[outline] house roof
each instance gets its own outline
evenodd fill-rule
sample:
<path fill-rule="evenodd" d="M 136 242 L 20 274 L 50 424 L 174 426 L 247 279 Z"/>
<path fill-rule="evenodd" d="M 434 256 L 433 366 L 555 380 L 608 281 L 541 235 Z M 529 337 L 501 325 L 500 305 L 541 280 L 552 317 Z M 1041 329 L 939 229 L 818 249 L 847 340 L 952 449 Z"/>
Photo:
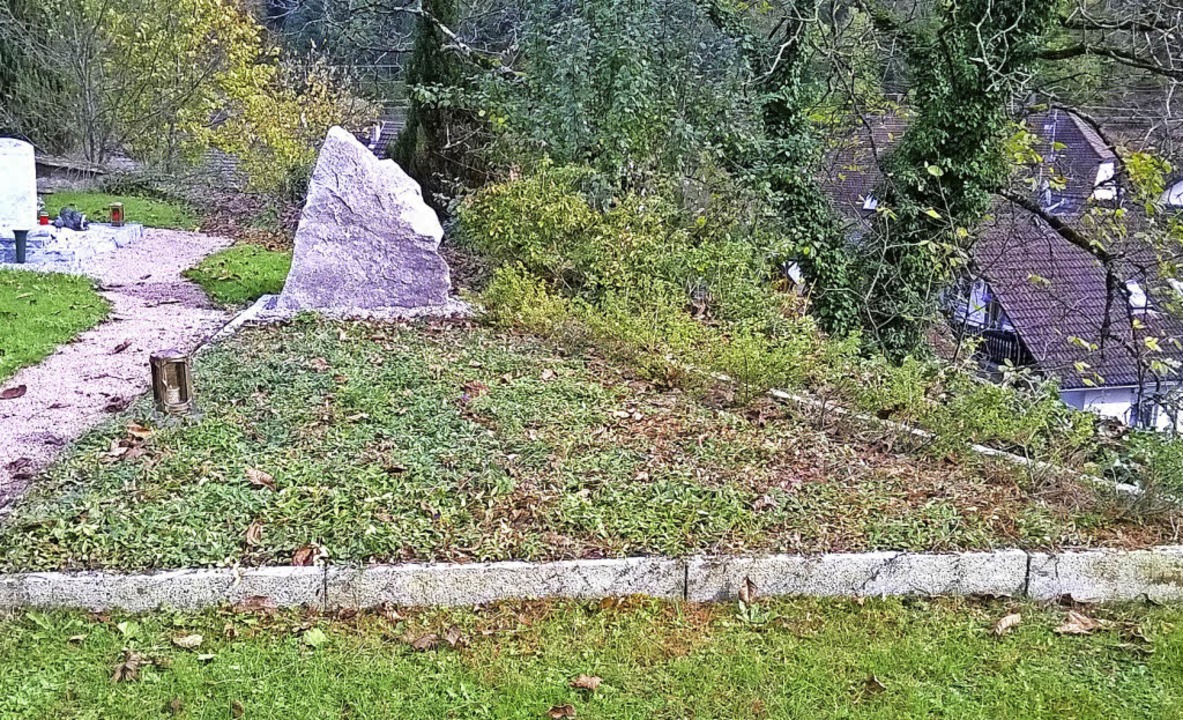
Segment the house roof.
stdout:
<path fill-rule="evenodd" d="M 1093 128 L 1077 115 L 1060 109 L 1053 109 L 1046 112 L 1030 115 L 1028 125 L 1038 138 L 1035 149 L 1043 161 L 1027 168 L 1028 175 L 1037 179 L 1036 188 L 1050 183 L 1044 203 L 1049 211 L 1057 215 L 1079 215 L 1096 190 L 1099 167 L 1106 163 L 1116 163 L 1117 155 Z"/>
<path fill-rule="evenodd" d="M 991 216 L 980 229 L 974 260 L 978 272 L 984 276 L 1039 368 L 1060 378 L 1063 389 L 1087 387 L 1091 384 L 1111 386 L 1140 384 L 1138 370 L 1149 353 L 1144 337 L 1158 337 L 1164 355 L 1183 362 L 1183 350 L 1173 342 L 1183 338 L 1183 323 L 1168 313 L 1151 312 L 1137 317 L 1145 327 L 1135 338 L 1124 291 L 1111 298 L 1103 265 L 1090 253 L 1072 244 L 1036 215 L 999 198 Z M 1060 109 L 1032 115 L 1027 122 L 1039 139 L 1034 148 L 1044 161 L 1029 170 L 1054 176 L 1063 183 L 1058 213 L 1080 217 L 1093 193 L 1100 164 L 1117 161 L 1114 152 L 1085 121 Z M 881 180 L 878 163 L 894 141 L 907 130 L 907 119 L 899 114 L 872 118 L 833 148 L 822 184 L 838 211 L 861 226 L 872 213 L 863 204 Z M 1124 259 L 1117 271 L 1119 282 L 1134 281 L 1151 293 L 1158 259 L 1151 249 L 1130 239 L 1117 249 Z M 1137 223 L 1136 213 L 1127 217 Z"/>
<path fill-rule="evenodd" d="M 1059 376 L 1063 389 L 1097 386 L 1139 385 L 1151 379 L 1139 376 L 1139 367 L 1145 368 L 1151 359 L 1167 357 L 1183 363 L 1183 322 L 1171 313 L 1154 310 L 1153 291 L 1156 280 L 1136 252 L 1116 269 L 1117 283 L 1135 282 L 1152 298 L 1149 312 L 1133 315 L 1124 288 L 1109 289 L 1106 271 L 1094 255 L 1070 243 L 1039 217 L 1008 202 L 1000 201 L 979 235 L 974 261 L 1032 356 L 1044 371 Z M 1146 342 L 1147 336 L 1157 339 L 1161 352 L 1152 352 Z M 1179 373 L 1162 371 L 1162 379 L 1179 379 Z M 1134 316 L 1145 329 L 1135 330 L 1130 322 Z"/>

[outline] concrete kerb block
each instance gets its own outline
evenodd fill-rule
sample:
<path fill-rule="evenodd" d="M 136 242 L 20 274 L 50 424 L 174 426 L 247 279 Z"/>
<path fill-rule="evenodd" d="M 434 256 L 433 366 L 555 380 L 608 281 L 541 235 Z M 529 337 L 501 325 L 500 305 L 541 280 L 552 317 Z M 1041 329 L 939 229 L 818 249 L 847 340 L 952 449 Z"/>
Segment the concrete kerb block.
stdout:
<path fill-rule="evenodd" d="M 1066 595 L 1079 602 L 1125 601 L 1145 598 L 1156 602 L 1183 601 L 1183 547 L 1172 546 L 1136 551 L 1094 550 L 1053 554 L 1031 553 L 1028 595 L 1037 600 L 1054 600 Z"/>
<path fill-rule="evenodd" d="M 614 596 L 643 595 L 668 599 L 682 599 L 685 589 L 685 566 L 682 561 L 662 558 L 630 558 L 607 560 L 568 561 L 541 563 L 511 562 L 468 564 L 436 564 L 371 566 L 363 568 L 329 567 L 326 579 L 326 605 L 329 609 L 371 607 L 385 603 L 403 606 L 464 606 L 511 599 L 559 598 L 594 599 Z"/>
<path fill-rule="evenodd" d="M 277 607 L 316 606 L 323 604 L 324 569 L 312 567 L 276 567 L 245 570 L 219 569 L 170 571 L 132 575 L 102 572 L 59 573 L 33 573 L 11 576 L 0 587 L 0 608 L 6 600 L 14 607 L 28 607 L 97 610 L 117 609 L 133 612 L 141 612 L 164 608 L 183 610 L 198 610 L 226 603 L 235 603 L 254 596 L 268 597 Z"/>
<path fill-rule="evenodd" d="M 1022 594 L 1026 582 L 1027 554 L 1019 549 L 996 552 L 947 554 L 918 554 L 891 552 L 806 556 L 786 555 L 746 558 L 698 558 L 691 560 L 688 569 L 688 599 L 692 601 L 722 601 L 736 598 L 747 579 L 761 596 L 801 595 L 805 596 L 968 595 L 1016 596 Z"/>

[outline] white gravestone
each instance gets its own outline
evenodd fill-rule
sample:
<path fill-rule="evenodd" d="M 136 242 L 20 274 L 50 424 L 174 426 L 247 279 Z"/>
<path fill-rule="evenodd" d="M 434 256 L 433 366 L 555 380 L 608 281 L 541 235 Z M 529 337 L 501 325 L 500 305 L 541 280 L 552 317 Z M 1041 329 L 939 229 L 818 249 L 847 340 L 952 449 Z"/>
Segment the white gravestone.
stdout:
<path fill-rule="evenodd" d="M 37 223 L 38 203 L 36 177 L 35 152 L 33 146 L 20 140 L 0 138 L 0 234 L 7 235 L 16 230 L 30 231 Z"/>

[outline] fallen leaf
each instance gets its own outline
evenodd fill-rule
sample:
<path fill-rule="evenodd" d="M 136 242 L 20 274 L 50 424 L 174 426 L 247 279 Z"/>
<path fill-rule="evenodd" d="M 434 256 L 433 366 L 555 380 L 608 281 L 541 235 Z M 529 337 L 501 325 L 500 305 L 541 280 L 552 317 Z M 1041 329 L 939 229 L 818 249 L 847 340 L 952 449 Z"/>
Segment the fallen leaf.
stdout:
<path fill-rule="evenodd" d="M 263 487 L 272 491 L 276 491 L 277 487 L 273 476 L 265 472 L 251 467 L 247 467 L 245 473 L 246 477 L 249 483 L 255 487 Z"/>
<path fill-rule="evenodd" d="M 33 469 L 33 459 L 26 457 L 21 457 L 8 463 L 5 467 L 14 480 L 25 480 L 32 479 L 35 473 Z"/>
<path fill-rule="evenodd" d="M 547 716 L 553 720 L 562 720 L 576 717 L 576 712 L 574 706 L 570 704 L 552 706 L 547 712 Z"/>
<path fill-rule="evenodd" d="M 317 555 L 317 547 L 313 545 L 305 545 L 294 552 L 292 563 L 295 566 L 309 566 L 313 564 Z"/>
<path fill-rule="evenodd" d="M 434 633 L 428 633 L 410 642 L 411 647 L 418 651 L 426 651 L 435 648 L 439 643 L 440 639 L 438 635 Z"/>
<path fill-rule="evenodd" d="M 112 683 L 128 682 L 135 681 L 138 677 L 139 671 L 143 661 L 142 656 L 130 650 L 125 650 L 125 656 L 122 662 L 115 666 L 111 679 Z"/>
<path fill-rule="evenodd" d="M 554 371 L 550 369 L 544 369 L 541 374 L 541 380 L 545 382 L 552 380 L 556 376 Z"/>
<path fill-rule="evenodd" d="M 104 408 L 104 412 L 111 414 L 119 413 L 127 409 L 130 405 L 132 401 L 130 398 L 125 398 L 115 397 L 110 400 Z"/>
<path fill-rule="evenodd" d="M 131 340 L 125 340 L 117 345 L 112 349 L 111 354 L 118 354 L 128 349 L 132 344 Z"/>
<path fill-rule="evenodd" d="M 1003 617 L 996 622 L 993 628 L 993 632 L 997 637 L 1001 637 L 1007 634 L 1021 623 L 1022 618 L 1021 614 L 1016 612 L 1008 614 Z"/>
<path fill-rule="evenodd" d="M 1090 618 L 1079 612 L 1069 609 L 1065 622 L 1054 630 L 1055 634 L 1083 635 L 1087 635 L 1101 628 L 1106 624 L 1102 621 Z"/>
<path fill-rule="evenodd" d="M 179 698 L 175 697 L 167 703 L 164 711 L 172 715 L 178 715 L 182 713 L 184 709 L 184 702 Z"/>
<path fill-rule="evenodd" d="M 883 682 L 874 675 L 870 675 L 866 679 L 863 686 L 866 693 L 874 695 L 886 691 L 887 687 Z"/>
<path fill-rule="evenodd" d="M 746 605 L 750 605 L 757 595 L 757 588 L 755 584 L 749 577 L 745 577 L 743 582 L 740 587 L 738 593 L 739 600 Z"/>
<path fill-rule="evenodd" d="M 467 644 L 458 626 L 452 624 L 445 633 L 444 638 L 448 645 L 453 648 Z"/>
<path fill-rule="evenodd" d="M 328 642 L 328 638 L 324 631 L 319 628 L 312 628 L 304 632 L 301 640 L 310 647 L 315 648 L 321 647 Z"/>
<path fill-rule="evenodd" d="M 572 688 L 594 691 L 602 684 L 602 678 L 595 676 L 590 676 L 585 674 L 581 674 L 573 681 L 570 684 Z"/>
<path fill-rule="evenodd" d="M 257 612 L 270 613 L 276 610 L 277 606 L 274 600 L 268 596 L 254 595 L 246 598 L 233 606 L 233 609 L 238 612 L 248 613 Z"/>
<path fill-rule="evenodd" d="M 331 367 L 326 358 L 318 357 L 309 362 L 312 369 L 318 372 L 322 372 L 326 371 Z"/>
<path fill-rule="evenodd" d="M 261 522 L 257 520 L 251 523 L 248 527 L 245 534 L 245 540 L 248 545 L 253 547 L 258 546 L 262 543 L 263 530 L 263 526 Z"/>
<path fill-rule="evenodd" d="M 78 634 L 80 635 L 75 635 L 68 638 L 67 642 L 73 645 L 78 645 L 85 641 L 88 635 L 84 634 Z"/>
<path fill-rule="evenodd" d="M 231 718 L 242 718 L 245 712 L 245 709 L 241 702 L 236 700 L 231 702 Z"/>
<path fill-rule="evenodd" d="M 23 396 L 27 393 L 27 385 L 19 385 L 17 386 L 11 387 L 0 392 L 0 400 L 10 400 L 19 398 Z"/>
<path fill-rule="evenodd" d="M 200 647 L 203 642 L 203 636 L 199 634 L 192 634 L 172 638 L 172 643 L 179 648 L 190 650 Z"/>
<path fill-rule="evenodd" d="M 127 429 L 128 434 L 133 437 L 142 440 L 150 438 L 153 436 L 155 431 L 145 426 L 133 422 L 128 424 Z"/>

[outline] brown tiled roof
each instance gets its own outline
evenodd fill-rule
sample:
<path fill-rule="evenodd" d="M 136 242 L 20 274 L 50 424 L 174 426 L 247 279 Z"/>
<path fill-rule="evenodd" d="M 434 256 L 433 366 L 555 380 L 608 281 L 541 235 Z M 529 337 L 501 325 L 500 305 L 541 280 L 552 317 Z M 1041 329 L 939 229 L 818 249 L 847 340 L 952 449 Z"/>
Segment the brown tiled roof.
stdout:
<path fill-rule="evenodd" d="M 1081 213 L 1096 189 L 1097 171 L 1103 163 L 1116 162 L 1117 158 L 1114 152 L 1095 130 L 1078 116 L 1060 109 L 1054 109 L 1031 115 L 1027 124 L 1040 140 L 1034 148 L 1044 161 L 1026 170 L 1039 181 L 1057 180 L 1063 183 L 1063 188 L 1049 188 L 1042 201 L 1049 211 L 1057 215 L 1072 216 Z"/>
<path fill-rule="evenodd" d="M 1134 331 L 1126 295 L 1120 288 L 1114 293 L 1108 292 L 1106 271 L 1094 255 L 1072 244 L 1035 215 L 1008 202 L 999 202 L 991 218 L 981 229 L 974 258 L 978 270 L 990 286 L 1025 345 L 1042 370 L 1060 377 L 1062 388 L 1086 387 L 1090 381 L 1097 385 L 1115 386 L 1140 384 L 1138 369 L 1156 355 L 1183 361 L 1183 350 L 1172 341 L 1183 338 L 1183 323 L 1172 314 L 1153 310 L 1136 317 L 1146 329 Z M 1117 268 L 1118 282 L 1135 281 L 1150 294 L 1157 281 L 1135 257 Z M 1162 353 L 1151 353 L 1143 339 L 1148 336 L 1158 338 Z"/>

